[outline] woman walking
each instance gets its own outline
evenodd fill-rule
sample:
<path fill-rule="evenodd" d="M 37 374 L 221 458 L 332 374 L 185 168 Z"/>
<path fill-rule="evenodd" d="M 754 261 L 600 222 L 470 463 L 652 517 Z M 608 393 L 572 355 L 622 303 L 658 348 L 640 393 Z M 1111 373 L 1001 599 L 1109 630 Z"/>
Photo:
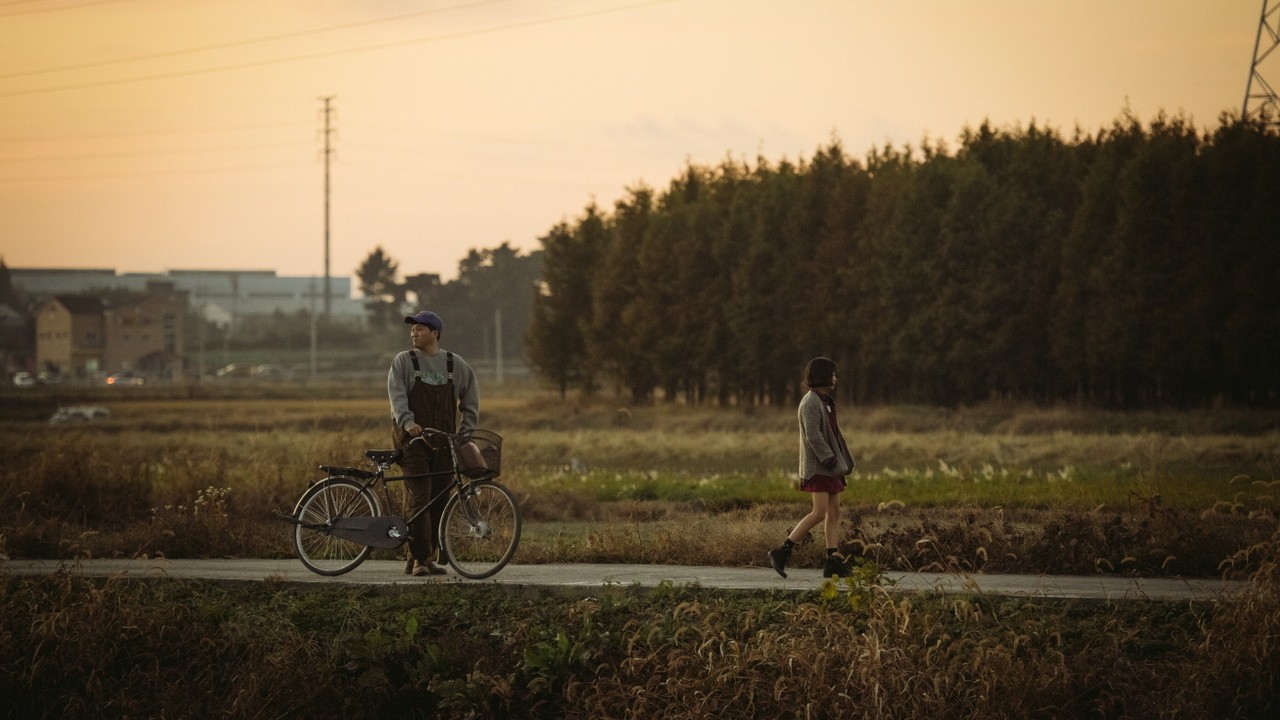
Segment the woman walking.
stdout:
<path fill-rule="evenodd" d="M 783 578 L 787 577 L 785 567 L 794 547 L 820 522 L 824 523 L 826 554 L 823 577 L 846 576 L 850 573 L 838 552 L 839 530 L 839 495 L 846 486 L 845 476 L 854 469 L 854 462 L 838 426 L 834 397 L 837 382 L 835 362 L 823 356 L 810 360 L 804 371 L 804 384 L 808 391 L 801 400 L 798 409 L 799 435 L 799 463 L 800 489 L 812 495 L 812 509 L 792 530 L 781 546 L 768 552 L 770 564 Z"/>

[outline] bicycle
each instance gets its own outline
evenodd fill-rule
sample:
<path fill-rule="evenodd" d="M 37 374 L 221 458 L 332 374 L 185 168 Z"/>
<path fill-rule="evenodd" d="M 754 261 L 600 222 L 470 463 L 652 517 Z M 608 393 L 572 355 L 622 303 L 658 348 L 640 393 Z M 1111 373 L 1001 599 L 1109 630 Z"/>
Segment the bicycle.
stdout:
<path fill-rule="evenodd" d="M 312 484 L 300 497 L 291 516 L 279 516 L 294 524 L 293 543 L 300 560 L 308 569 L 323 576 L 338 576 L 357 568 L 376 548 L 393 549 L 409 541 L 409 525 L 426 512 L 426 506 L 407 518 L 384 514 L 376 488 L 379 484 L 388 508 L 394 508 L 389 491 L 390 482 L 448 475 L 452 481 L 432 498 L 433 503 L 446 493 L 451 494 L 440 516 L 441 557 L 462 577 L 481 580 L 499 572 L 513 558 L 520 540 L 522 523 L 519 506 L 511 491 L 495 479 L 500 476 L 501 436 L 486 430 L 475 430 L 468 438 L 427 428 L 423 435 L 409 442 L 427 442 L 428 437 L 443 437 L 450 452 L 451 469 L 421 474 L 387 475 L 388 469 L 403 457 L 404 450 L 366 450 L 365 455 L 376 470 L 324 465 L 318 467 L 328 476 Z M 459 447 L 473 460 L 460 464 Z"/>

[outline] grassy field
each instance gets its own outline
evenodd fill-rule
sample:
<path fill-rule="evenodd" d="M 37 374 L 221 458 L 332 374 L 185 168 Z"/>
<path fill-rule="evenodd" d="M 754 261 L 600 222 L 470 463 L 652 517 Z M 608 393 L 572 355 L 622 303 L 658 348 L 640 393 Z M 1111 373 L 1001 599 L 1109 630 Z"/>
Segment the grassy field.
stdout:
<path fill-rule="evenodd" d="M 86 580 L 64 575 L 35 579 L 0 577 L 0 718 L 316 718 L 359 717 L 736 718 L 773 717 L 962 718 L 1275 718 L 1280 710 L 1280 549 L 1275 492 L 1280 456 L 1279 417 L 1257 412 L 1130 413 L 986 406 L 966 410 L 842 407 L 842 421 L 860 466 L 845 496 L 844 547 L 874 560 L 855 578 L 801 596 L 665 587 L 649 594 L 605 586 L 588 598 L 522 597 L 483 586 L 430 585 L 387 594 L 357 589 L 170 581 Z M 4 395 L 0 402 L 0 553 L 16 558 L 157 555 L 192 557 L 289 556 L 288 529 L 269 512 L 289 509 L 322 463 L 357 464 L 364 449 L 387 447 L 389 421 L 378 391 L 349 385 L 318 389 L 246 387 Z M 607 561 L 756 565 L 804 509 L 804 496 L 792 487 L 796 423 L 790 410 L 636 407 L 522 391 L 487 396 L 482 425 L 505 435 L 503 479 L 520 495 L 528 522 L 517 562 Z M 887 594 L 878 586 L 889 569 L 1253 577 L 1250 588 L 1232 601 L 1188 605 L 1138 601 L 1116 603 Z M 107 406 L 111 418 L 78 426 L 50 426 L 46 418 L 61 404 Z M 798 565 L 817 563 L 817 547 L 796 554 Z"/>
<path fill-rule="evenodd" d="M 1248 572 L 1223 561 L 1274 532 L 1280 474 L 1280 414 L 1249 411 L 1130 413 L 992 405 L 958 410 L 906 407 L 842 408 L 842 422 L 859 466 L 843 496 L 845 549 L 864 553 L 887 568 L 1014 572 L 1218 575 L 1225 570 Z M 389 447 L 387 407 L 378 387 L 221 385 L 190 388 L 57 388 L 43 394 L 7 393 L 0 427 L 0 551 L 18 558 L 128 555 L 282 557 L 291 554 L 286 527 L 270 513 L 290 510 L 322 463 L 360 465 L 364 449 Z M 807 497 L 794 488 L 795 421 L 792 409 L 626 406 L 608 398 L 569 398 L 524 389 L 486 394 L 481 425 L 505 436 L 503 480 L 520 495 L 528 522 L 518 562 L 662 562 L 754 566 L 806 509 Z M 58 406 L 101 404 L 111 417 L 83 425 L 49 425 L 47 419 Z M 796 555 L 801 566 L 818 562 L 816 549 Z"/>

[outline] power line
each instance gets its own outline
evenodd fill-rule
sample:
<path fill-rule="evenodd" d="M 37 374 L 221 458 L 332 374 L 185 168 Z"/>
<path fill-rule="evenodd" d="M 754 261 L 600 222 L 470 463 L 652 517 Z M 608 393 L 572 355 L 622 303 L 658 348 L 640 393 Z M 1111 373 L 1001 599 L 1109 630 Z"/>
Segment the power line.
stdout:
<path fill-rule="evenodd" d="M 0 13 L 0 17 L 11 17 L 67 10 L 72 10 L 101 5 L 130 1 L 131 0 L 97 0 L 94 2 L 85 2 L 73 5 L 67 5 L 55 7 L 46 7 L 21 10 L 14 12 L 10 12 Z M 14 2 L 4 3 L 0 4 L 0 8 L 6 8 L 23 4 L 29 4 L 33 2 L 37 2 L 40 0 L 17 0 Z"/>
<path fill-rule="evenodd" d="M 675 2 L 680 0 L 649 0 L 629 5 L 526 21 L 468 31 L 462 31 L 345 49 L 318 52 L 260 61 L 245 62 L 111 80 L 0 92 L 0 97 L 12 97 L 50 92 L 67 91 L 119 85 L 153 80 L 170 79 L 259 67 L 276 64 L 295 62 L 403 47 L 413 45 L 472 37 L 510 30 L 548 25 L 590 17 L 606 15 Z"/>
<path fill-rule="evenodd" d="M 141 151 L 129 151 L 73 154 L 13 157 L 0 157 L 0 163 L 19 163 L 33 161 L 102 159 L 136 157 L 151 157 L 197 153 L 236 152 L 248 150 L 259 150 L 306 145 L 311 146 L 311 142 L 294 142 L 290 143 L 277 143 L 246 145 L 227 147 L 193 148 L 187 149 Z"/>
<path fill-rule="evenodd" d="M 248 124 L 248 126 L 227 126 L 215 128 L 162 129 L 158 131 L 129 131 L 88 133 L 88 135 L 50 136 L 0 137 L 0 145 L 13 145 L 20 142 L 64 142 L 84 140 L 111 140 L 111 138 L 134 137 L 147 137 L 195 135 L 202 133 L 229 132 L 244 131 L 244 129 L 266 129 L 309 126 L 311 124 L 294 120 L 282 120 L 282 122 L 272 123 Z"/>
<path fill-rule="evenodd" d="M 468 9 L 479 6 L 509 0 L 482 0 L 472 3 L 410 13 L 313 29 L 224 43 L 207 45 L 93 62 L 6 73 L 0 73 L 0 79 L 6 79 L 74 70 L 96 68 L 125 63 L 144 61 L 210 51 L 220 50 L 291 39 L 341 30 L 403 20 L 414 17 L 461 9 Z"/>
<path fill-rule="evenodd" d="M 278 122 L 227 126 L 208 128 L 192 128 L 180 130 L 125 131 L 54 137 L 44 135 L 22 137 L 0 138 L 0 144 L 26 142 L 55 142 L 136 137 L 151 137 L 171 135 L 185 135 L 247 130 L 271 129 L 285 127 L 298 127 L 311 124 L 303 121 L 280 121 Z"/>
<path fill-rule="evenodd" d="M 313 163 L 290 162 L 269 164 L 214 167 L 194 169 L 160 170 L 149 172 L 109 173 L 52 176 L 0 177 L 0 184 L 54 182 L 58 183 L 107 179 L 136 178 L 163 176 L 208 174 L 214 173 L 256 171 L 265 170 L 313 168 Z"/>

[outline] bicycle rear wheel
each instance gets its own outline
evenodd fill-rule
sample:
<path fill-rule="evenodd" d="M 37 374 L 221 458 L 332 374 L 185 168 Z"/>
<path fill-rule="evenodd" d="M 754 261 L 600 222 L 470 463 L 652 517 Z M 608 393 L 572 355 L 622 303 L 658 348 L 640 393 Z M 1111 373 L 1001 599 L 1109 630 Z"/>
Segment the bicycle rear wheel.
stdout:
<path fill-rule="evenodd" d="M 519 543 L 522 526 L 519 508 L 514 496 L 506 487 L 495 481 L 484 480 L 470 483 L 449 499 L 443 511 L 441 519 L 440 538 L 447 561 L 459 575 L 471 579 L 483 579 L 496 574 L 513 558 Z"/>
<path fill-rule="evenodd" d="M 323 576 L 334 576 L 349 572 L 365 560 L 372 551 L 371 547 L 336 537 L 325 530 L 337 519 L 355 517 L 376 517 L 381 515 L 380 503 L 376 497 L 355 480 L 344 477 L 330 477 L 315 484 L 302 495 L 295 508 L 293 517 L 297 520 L 293 536 L 295 549 L 301 562 L 310 570 Z"/>

